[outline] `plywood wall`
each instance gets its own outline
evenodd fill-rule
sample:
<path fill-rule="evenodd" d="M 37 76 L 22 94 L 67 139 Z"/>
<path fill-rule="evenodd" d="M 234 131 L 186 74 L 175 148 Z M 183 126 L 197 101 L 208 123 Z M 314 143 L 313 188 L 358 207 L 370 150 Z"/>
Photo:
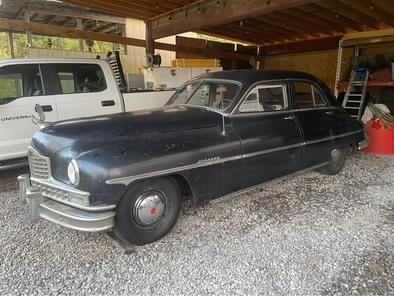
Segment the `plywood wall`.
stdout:
<path fill-rule="evenodd" d="M 272 56 L 266 57 L 265 62 L 265 69 L 270 69 L 301 71 L 309 73 L 316 76 L 323 81 L 332 89 L 334 89 L 335 81 L 336 70 L 337 60 L 337 50 L 328 50 L 326 51 L 321 51 L 311 52 L 292 54 Z"/>

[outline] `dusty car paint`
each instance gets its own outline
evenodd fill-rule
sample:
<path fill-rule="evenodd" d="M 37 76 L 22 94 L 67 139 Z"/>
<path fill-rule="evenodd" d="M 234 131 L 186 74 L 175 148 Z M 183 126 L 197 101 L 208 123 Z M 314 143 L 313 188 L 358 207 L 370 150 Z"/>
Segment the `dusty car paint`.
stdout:
<path fill-rule="evenodd" d="M 240 90 L 232 106 L 223 113 L 196 106 L 182 105 L 175 106 L 169 105 L 159 109 L 117 114 L 62 122 L 57 123 L 41 130 L 34 135 L 32 145 L 39 153 L 51 158 L 51 170 L 55 179 L 71 186 L 67 176 L 67 166 L 71 159 L 76 159 L 80 170 L 80 183 L 78 189 L 90 193 L 90 204 L 95 205 L 109 205 L 116 204 L 134 182 L 159 176 L 177 175 L 182 177 L 190 186 L 194 199 L 211 199 L 273 178 L 327 162 L 330 157 L 330 151 L 335 148 L 358 144 L 364 137 L 361 124 L 351 118 L 339 107 L 335 106 L 335 100 L 325 85 L 308 74 L 295 72 L 230 71 L 211 73 L 199 78 L 203 80 L 218 79 L 235 81 L 241 85 Z M 286 86 L 290 108 L 280 111 L 246 114 L 236 113 L 237 105 L 251 88 L 258 83 L 280 83 Z M 320 88 L 329 103 L 327 107 L 295 110 L 291 109 L 292 99 L 291 83 L 299 80 L 312 82 Z"/>

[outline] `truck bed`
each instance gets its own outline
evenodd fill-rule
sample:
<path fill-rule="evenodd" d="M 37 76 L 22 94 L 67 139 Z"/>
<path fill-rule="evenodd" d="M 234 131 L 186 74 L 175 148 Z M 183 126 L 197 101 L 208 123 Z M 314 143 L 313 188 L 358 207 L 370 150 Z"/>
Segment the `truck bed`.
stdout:
<path fill-rule="evenodd" d="M 169 99 L 176 90 L 162 90 L 158 91 L 146 90 L 139 90 L 127 92 L 122 93 L 125 105 L 125 112 L 147 109 L 156 108 L 162 107 L 165 103 L 166 104 Z"/>

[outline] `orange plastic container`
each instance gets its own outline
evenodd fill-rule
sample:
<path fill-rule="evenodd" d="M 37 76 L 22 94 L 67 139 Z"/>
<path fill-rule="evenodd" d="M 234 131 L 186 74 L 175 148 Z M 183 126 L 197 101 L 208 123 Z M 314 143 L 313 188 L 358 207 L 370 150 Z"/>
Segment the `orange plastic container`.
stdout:
<path fill-rule="evenodd" d="M 382 124 L 379 120 L 371 120 L 366 124 L 365 129 L 369 144 L 363 151 L 378 154 L 394 154 L 394 131 L 384 128 Z"/>

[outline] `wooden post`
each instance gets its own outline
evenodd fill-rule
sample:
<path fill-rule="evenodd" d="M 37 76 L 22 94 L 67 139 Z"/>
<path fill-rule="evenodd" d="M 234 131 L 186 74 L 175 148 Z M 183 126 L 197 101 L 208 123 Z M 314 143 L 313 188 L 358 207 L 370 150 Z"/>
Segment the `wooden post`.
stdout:
<path fill-rule="evenodd" d="M 81 18 L 77 18 L 77 30 L 81 30 L 82 32 L 83 28 L 82 18 L 81 20 Z M 84 41 L 83 39 L 79 39 L 79 47 L 81 52 L 85 51 L 84 50 Z"/>
<path fill-rule="evenodd" d="M 155 54 L 154 53 L 154 41 L 152 37 L 152 23 L 148 21 L 147 23 L 146 21 L 146 30 L 145 34 L 146 38 L 145 37 L 146 45 L 146 54 L 147 56 Z"/>
<path fill-rule="evenodd" d="M 12 32 L 9 31 L 8 34 L 8 38 L 9 46 L 10 54 L 11 58 L 15 58 L 14 44 L 13 40 L 13 36 Z"/>
<path fill-rule="evenodd" d="M 27 47 L 33 47 L 32 34 L 33 33 L 29 30 L 27 30 L 26 33 L 27 43 Z M 31 16 L 29 11 L 27 10 L 24 15 L 25 22 L 30 23 Z"/>
<path fill-rule="evenodd" d="M 121 35 L 122 37 L 126 37 L 126 29 L 124 24 L 122 24 L 120 25 L 121 29 L 121 33 L 122 31 Z M 124 50 L 124 54 L 127 55 L 128 53 L 128 48 L 126 44 L 121 45 L 123 46 Z"/>

